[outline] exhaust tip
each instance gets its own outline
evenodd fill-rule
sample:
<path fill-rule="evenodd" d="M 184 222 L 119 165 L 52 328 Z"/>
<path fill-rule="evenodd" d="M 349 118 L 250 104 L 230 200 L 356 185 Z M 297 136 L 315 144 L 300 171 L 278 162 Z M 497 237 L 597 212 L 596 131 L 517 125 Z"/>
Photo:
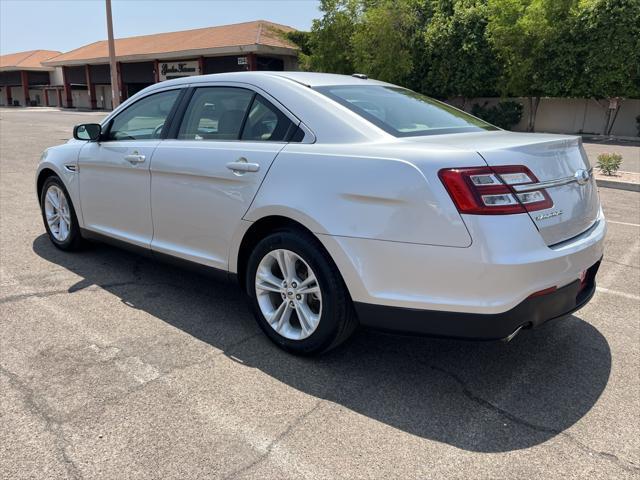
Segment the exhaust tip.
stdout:
<path fill-rule="evenodd" d="M 521 325 L 509 335 L 508 336 L 503 338 L 502 341 L 505 343 L 507 343 L 517 336 L 524 327 L 524 325 Z"/>

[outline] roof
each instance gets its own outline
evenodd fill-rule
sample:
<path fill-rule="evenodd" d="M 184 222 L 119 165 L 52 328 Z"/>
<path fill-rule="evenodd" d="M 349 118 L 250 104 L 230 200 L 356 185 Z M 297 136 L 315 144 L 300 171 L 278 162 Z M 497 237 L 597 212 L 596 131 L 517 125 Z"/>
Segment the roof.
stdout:
<path fill-rule="evenodd" d="M 363 78 L 356 77 L 352 75 L 347 75 L 327 73 L 313 72 L 288 71 L 286 72 L 269 72 L 269 74 L 287 78 L 309 87 L 315 87 L 341 85 L 389 85 L 396 86 L 391 84 L 373 79 Z"/>
<path fill-rule="evenodd" d="M 284 38 L 282 33 L 296 30 L 291 27 L 263 20 L 182 31 L 115 39 L 116 56 L 119 61 L 126 61 L 175 58 L 208 54 L 231 54 L 240 52 L 263 51 L 294 55 L 298 47 Z M 107 40 L 102 40 L 62 54 L 49 60 L 46 64 L 52 66 L 97 63 L 107 63 L 109 60 Z"/>
<path fill-rule="evenodd" d="M 49 50 L 30 50 L 32 51 L 19 52 L 0 56 L 0 70 L 4 71 L 13 70 L 43 70 L 48 71 L 53 69 L 47 66 L 42 65 L 42 62 L 58 55 L 62 52 Z"/>
<path fill-rule="evenodd" d="M 397 86 L 388 83 L 373 79 L 363 79 L 348 75 L 313 72 L 287 71 L 240 71 L 238 72 L 228 72 L 195 76 L 187 76 L 155 83 L 148 87 L 144 91 L 167 88 L 168 87 L 177 85 L 214 82 L 244 82 L 261 86 L 260 82 L 266 79 L 277 79 L 289 82 L 293 82 L 306 87 L 315 87 L 345 85 L 358 85 Z"/>

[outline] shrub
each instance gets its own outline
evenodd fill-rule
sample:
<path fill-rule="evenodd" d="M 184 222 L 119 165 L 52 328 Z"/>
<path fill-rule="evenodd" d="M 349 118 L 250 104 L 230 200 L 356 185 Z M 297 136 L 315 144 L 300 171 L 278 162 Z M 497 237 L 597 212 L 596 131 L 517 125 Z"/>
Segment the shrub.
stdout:
<path fill-rule="evenodd" d="M 622 161 L 622 155 L 615 153 L 603 153 L 597 156 L 597 168 L 604 174 L 609 176 L 613 175 L 617 172 L 621 165 Z"/>
<path fill-rule="evenodd" d="M 514 125 L 518 124 L 522 117 L 523 105 L 515 101 L 503 101 L 494 106 L 489 107 L 486 102 L 482 105 L 474 104 L 471 111 L 472 114 L 492 124 L 504 129 L 510 130 Z"/>

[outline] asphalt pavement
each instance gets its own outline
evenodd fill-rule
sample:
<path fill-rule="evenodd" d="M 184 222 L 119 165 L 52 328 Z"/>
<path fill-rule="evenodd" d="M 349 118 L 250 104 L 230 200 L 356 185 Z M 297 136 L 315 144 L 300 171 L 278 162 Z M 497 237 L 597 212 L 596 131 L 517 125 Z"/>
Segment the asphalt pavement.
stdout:
<path fill-rule="evenodd" d="M 570 317 L 521 334 L 509 343 L 481 343 L 390 335 L 360 330 L 349 343 L 317 359 L 296 358 L 277 349 L 261 333 L 236 287 L 98 243 L 79 253 L 64 253 L 54 248 L 45 235 L 34 188 L 34 172 L 42 149 L 68 139 L 73 124 L 99 120 L 103 114 L 0 108 L 0 478 L 183 479 L 200 478 L 311 479 L 576 478 L 640 478 L 640 193 L 603 189 L 599 190 L 610 225 L 594 301 Z"/>

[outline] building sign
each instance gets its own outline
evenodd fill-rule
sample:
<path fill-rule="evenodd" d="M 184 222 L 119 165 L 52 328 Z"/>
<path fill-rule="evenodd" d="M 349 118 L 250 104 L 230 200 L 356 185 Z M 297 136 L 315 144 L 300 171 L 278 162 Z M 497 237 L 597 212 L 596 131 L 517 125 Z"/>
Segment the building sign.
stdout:
<path fill-rule="evenodd" d="M 244 57 L 238 57 L 237 60 L 238 65 L 246 65 L 248 64 L 248 60 L 247 57 L 243 56 Z"/>
<path fill-rule="evenodd" d="M 170 62 L 160 62 L 159 65 L 160 72 L 159 73 L 159 80 L 161 81 L 196 75 L 200 75 L 199 61 Z"/>

